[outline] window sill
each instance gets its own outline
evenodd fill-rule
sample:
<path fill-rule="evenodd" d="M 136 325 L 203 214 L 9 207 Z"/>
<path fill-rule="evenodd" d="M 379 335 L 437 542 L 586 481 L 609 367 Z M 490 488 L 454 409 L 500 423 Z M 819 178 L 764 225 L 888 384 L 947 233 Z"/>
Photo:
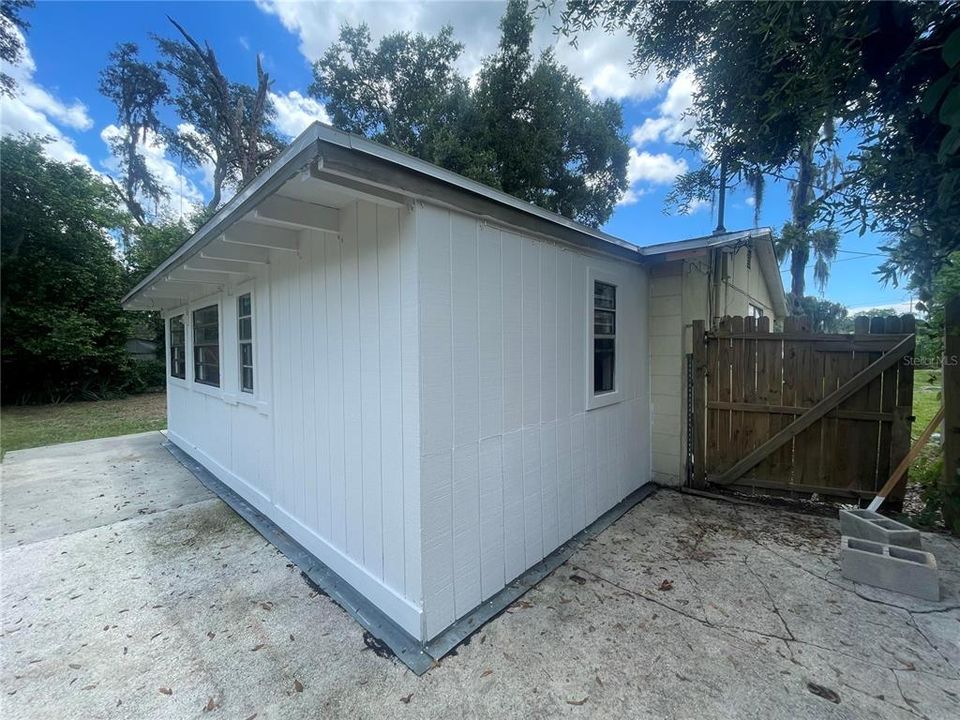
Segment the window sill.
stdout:
<path fill-rule="evenodd" d="M 619 403 L 624 399 L 620 390 L 615 391 L 592 395 L 587 398 L 587 411 L 589 411 Z"/>
<path fill-rule="evenodd" d="M 219 387 L 205 384 L 194 381 L 191 386 L 191 389 L 195 392 L 222 400 L 225 400 L 224 393 Z"/>
<path fill-rule="evenodd" d="M 167 375 L 167 385 L 171 387 L 175 387 L 185 391 L 191 391 L 191 383 L 185 379 L 183 379 Z"/>

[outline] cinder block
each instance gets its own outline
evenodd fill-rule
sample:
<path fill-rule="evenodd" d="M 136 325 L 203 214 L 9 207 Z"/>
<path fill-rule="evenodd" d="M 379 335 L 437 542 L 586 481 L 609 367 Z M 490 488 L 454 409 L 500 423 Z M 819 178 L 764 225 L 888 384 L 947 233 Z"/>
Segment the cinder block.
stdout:
<path fill-rule="evenodd" d="M 918 531 L 908 526 L 885 517 L 876 512 L 865 509 L 841 509 L 839 512 L 841 535 L 864 539 L 883 544 L 896 545 L 921 550 L 921 535 Z"/>
<path fill-rule="evenodd" d="M 928 552 L 844 536 L 841 539 L 841 576 L 853 581 L 933 601 L 940 600 L 939 579 L 935 556 Z"/>

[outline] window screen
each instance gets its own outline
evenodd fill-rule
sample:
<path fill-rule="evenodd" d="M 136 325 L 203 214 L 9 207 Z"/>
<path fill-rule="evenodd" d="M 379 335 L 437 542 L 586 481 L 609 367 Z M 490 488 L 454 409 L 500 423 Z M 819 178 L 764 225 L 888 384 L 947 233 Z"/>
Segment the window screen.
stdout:
<path fill-rule="evenodd" d="M 217 306 L 213 305 L 193 311 L 194 364 L 194 380 L 199 383 L 219 387 L 220 383 L 219 369 L 220 365 L 219 326 L 219 315 Z"/>
<path fill-rule="evenodd" d="M 594 393 L 597 394 L 615 391 L 616 312 L 616 286 L 605 282 L 594 281 Z"/>
<path fill-rule="evenodd" d="M 169 318 L 169 338 L 170 372 L 171 376 L 176 378 L 185 379 L 185 336 L 184 315 L 180 315 Z"/>
<path fill-rule="evenodd" d="M 238 297 L 238 352 L 240 368 L 240 389 L 244 392 L 252 393 L 254 389 L 253 358 L 252 304 L 251 294 L 247 293 Z"/>

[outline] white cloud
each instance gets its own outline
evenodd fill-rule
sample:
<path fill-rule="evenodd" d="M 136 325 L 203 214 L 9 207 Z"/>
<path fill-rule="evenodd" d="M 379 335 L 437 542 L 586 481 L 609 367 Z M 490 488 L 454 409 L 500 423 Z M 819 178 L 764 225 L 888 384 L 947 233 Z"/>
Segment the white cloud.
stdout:
<path fill-rule="evenodd" d="M 747 198 L 746 198 L 744 202 L 748 207 L 755 208 L 756 206 L 756 200 L 755 196 L 751 196 Z"/>
<path fill-rule="evenodd" d="M 631 187 L 626 190 L 616 204 L 618 206 L 626 206 L 634 204 L 643 196 L 648 194 L 652 191 L 648 188 Z"/>
<path fill-rule="evenodd" d="M 654 184 L 671 184 L 678 175 L 687 171 L 688 167 L 686 161 L 682 158 L 676 158 L 666 153 L 653 154 L 646 151 L 639 151 L 635 148 L 630 148 L 627 169 L 627 182 L 632 186 L 637 183 L 644 182 Z"/>
<path fill-rule="evenodd" d="M 11 76 L 17 84 L 14 97 L 3 97 L 0 107 L 0 135 L 16 135 L 23 133 L 45 136 L 51 139 L 46 148 L 47 156 L 62 162 L 77 162 L 90 166 L 89 159 L 76 148 L 74 140 L 65 134 L 61 126 L 83 131 L 91 128 L 93 123 L 84 104 L 78 100 L 65 102 L 35 82 L 33 78 L 37 66 L 28 48 L 24 43 L 24 54 L 18 66 L 4 62 L 0 63 L 0 69 Z M 14 26 L 11 30 L 24 38 Z"/>
<path fill-rule="evenodd" d="M 392 32 L 405 31 L 435 34 L 446 24 L 452 25 L 455 38 L 466 46 L 458 64 L 460 71 L 468 77 L 475 77 L 483 58 L 495 50 L 500 37 L 499 22 L 506 6 L 504 2 L 429 2 L 425 0 L 410 2 L 372 2 L 361 0 L 340 0 L 320 3 L 288 2 L 281 0 L 255 0 L 261 10 L 277 17 L 286 29 L 299 36 L 301 53 L 312 63 L 337 39 L 341 24 L 367 23 L 374 41 Z M 584 89 L 595 98 L 645 98 L 655 93 L 658 86 L 654 73 L 638 77 L 631 77 L 628 63 L 633 51 L 633 41 L 624 33 L 610 34 L 598 29 L 578 35 L 576 48 L 565 38 L 554 34 L 557 17 L 538 13 L 534 32 L 534 46 L 537 51 L 553 48 L 559 61 L 581 78 Z"/>
<path fill-rule="evenodd" d="M 631 134 L 631 140 L 638 148 L 652 142 L 661 141 L 676 143 L 683 140 L 695 124 L 688 112 L 692 105 L 693 97 L 697 88 L 696 80 L 691 71 L 684 71 L 670 85 L 664 99 L 658 107 L 659 116 L 645 119 L 641 125 L 634 128 Z"/>
<path fill-rule="evenodd" d="M 148 207 L 148 211 L 163 215 L 171 215 L 178 217 L 190 211 L 192 205 L 204 201 L 204 195 L 189 178 L 180 173 L 176 164 L 166 154 L 166 145 L 161 137 L 148 131 L 147 141 L 138 145 L 138 152 L 144 157 L 147 168 L 152 172 L 167 193 L 167 197 L 158 208 Z M 112 124 L 105 127 L 100 134 L 101 139 L 110 147 L 110 141 L 121 134 L 121 129 Z M 112 155 L 102 163 L 106 169 L 115 173 L 119 166 L 117 158 Z"/>
<path fill-rule="evenodd" d="M 313 98 L 303 96 L 299 91 L 291 91 L 283 95 L 270 92 L 269 97 L 276 111 L 275 125 L 280 132 L 289 137 L 296 137 L 314 121 L 330 124 L 330 119 L 323 105 Z"/>
<path fill-rule="evenodd" d="M 896 302 L 880 303 L 847 308 L 850 316 L 875 310 L 890 309 L 901 314 L 916 313 L 917 311 L 914 306 L 916 302 L 909 300 Z"/>

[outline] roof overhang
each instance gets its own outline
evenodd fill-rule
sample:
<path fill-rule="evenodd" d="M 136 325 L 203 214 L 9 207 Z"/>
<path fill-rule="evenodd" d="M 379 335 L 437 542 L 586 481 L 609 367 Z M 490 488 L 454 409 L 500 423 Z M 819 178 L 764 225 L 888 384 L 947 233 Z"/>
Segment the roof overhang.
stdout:
<path fill-rule="evenodd" d="M 750 245 L 754 250 L 769 291 L 774 311 L 776 317 L 785 317 L 788 313 L 785 292 L 773 243 L 773 231 L 769 228 L 756 228 L 746 230 L 721 233 L 685 240 L 641 247 L 639 251 L 644 258 L 652 262 L 667 262 L 685 259 L 712 249 Z"/>
<path fill-rule="evenodd" d="M 786 313 L 786 304 L 769 229 L 746 230 L 650 246 L 640 247 L 419 159 L 371 141 L 315 122 L 288 146 L 272 164 L 232 198 L 220 210 L 121 300 L 125 309 L 140 310 L 172 308 L 253 274 L 258 266 L 268 264 L 273 253 L 299 250 L 299 230 L 308 229 L 338 233 L 338 207 L 358 198 L 399 208 L 420 201 L 472 213 L 499 226 L 552 239 L 631 262 L 645 264 L 715 247 L 754 242 L 778 315 Z"/>
<path fill-rule="evenodd" d="M 336 203 L 322 204 L 325 197 L 364 199 L 396 207 L 420 201 L 473 213 L 496 224 L 546 237 L 639 263 L 642 255 L 634 245 L 388 147 L 315 122 L 287 147 L 268 168 L 230 200 L 219 211 L 121 300 L 126 309 L 139 310 L 177 307 L 204 287 L 209 292 L 250 271 L 252 265 L 269 263 L 269 252 L 297 249 L 296 230 L 310 228 L 336 232 Z M 258 241 L 266 227 L 271 229 L 268 241 Z"/>

